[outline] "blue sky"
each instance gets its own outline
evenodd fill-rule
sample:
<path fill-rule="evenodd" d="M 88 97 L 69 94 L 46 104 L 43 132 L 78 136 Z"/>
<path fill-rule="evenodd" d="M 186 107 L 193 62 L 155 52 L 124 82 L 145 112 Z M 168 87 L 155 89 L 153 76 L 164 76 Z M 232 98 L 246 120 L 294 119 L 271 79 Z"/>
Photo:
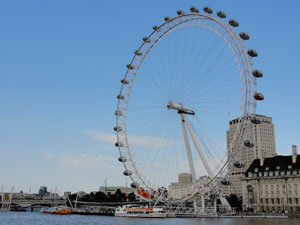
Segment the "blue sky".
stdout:
<path fill-rule="evenodd" d="M 4 185 L 7 190 L 14 184 L 16 190 L 28 191 L 31 183 L 33 193 L 37 191 L 40 185 L 44 185 L 53 190 L 57 187 L 59 191 L 97 190 L 107 176 L 109 185 L 125 185 L 125 179 L 122 175 L 123 168 L 116 160 L 119 155 L 117 150 L 109 143 L 114 138 L 112 130 L 115 124 L 114 111 L 117 103 L 116 98 L 120 88 L 120 79 L 125 75 L 125 66 L 131 59 L 133 50 L 141 44 L 141 38 L 150 33 L 153 25 L 162 23 L 165 16 L 175 16 L 178 9 L 188 10 L 190 6 L 194 5 L 200 8 L 207 5 L 216 10 L 223 9 L 229 16 L 238 20 L 242 29 L 250 34 L 251 39 L 246 45 L 257 50 L 260 56 L 254 60 L 255 66 L 264 72 L 264 78 L 259 81 L 258 88 L 265 96 L 265 101 L 258 104 L 257 113 L 272 116 L 275 126 L 277 150 L 278 154 L 290 154 L 292 144 L 300 145 L 299 117 L 300 103 L 299 82 L 300 84 L 299 61 L 300 45 L 299 41 L 300 31 L 298 15 L 300 4 L 298 0 L 283 1 L 251 0 L 253 1 L 221 0 L 185 0 L 144 1 L 137 0 L 123 1 L 119 0 L 85 1 L 29 1 L 0 1 L 0 10 L 0 162 L 1 180 L 0 185 Z"/>

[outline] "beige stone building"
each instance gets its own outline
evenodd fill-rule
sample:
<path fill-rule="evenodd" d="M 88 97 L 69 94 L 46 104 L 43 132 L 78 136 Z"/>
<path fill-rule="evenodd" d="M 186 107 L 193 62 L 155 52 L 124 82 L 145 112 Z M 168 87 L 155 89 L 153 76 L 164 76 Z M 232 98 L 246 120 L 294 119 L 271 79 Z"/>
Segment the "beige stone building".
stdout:
<path fill-rule="evenodd" d="M 183 196 L 188 196 L 188 194 L 194 191 L 194 188 L 192 180 L 192 175 L 189 173 L 182 173 L 178 174 L 178 182 L 173 182 L 169 185 L 168 190 L 168 197 L 171 198 L 175 199 L 185 197 Z M 200 183 L 208 183 L 209 180 L 208 176 L 203 176 L 201 177 L 197 178 L 195 182 L 199 184 Z"/>
<path fill-rule="evenodd" d="M 276 155 L 275 133 L 274 124 L 272 123 L 272 119 L 273 118 L 257 114 L 255 115 L 245 117 L 244 134 L 237 144 L 237 151 L 240 156 L 239 160 L 243 162 L 245 166 L 241 168 L 234 167 L 233 163 L 229 163 L 228 167 L 229 177 L 231 181 L 230 189 L 230 193 L 242 196 L 242 186 L 241 179 L 244 175 L 245 171 L 255 159 L 272 157 Z M 236 119 L 229 122 L 229 129 L 227 132 L 227 149 L 228 155 L 230 150 L 229 146 L 233 139 L 237 128 L 239 125 L 241 119 Z M 253 146 L 251 147 L 245 145 L 245 140 L 249 140 Z M 254 123 L 252 119 L 255 117 L 259 122 Z"/>
<path fill-rule="evenodd" d="M 292 145 L 293 153 L 291 156 L 277 156 L 263 159 L 263 158 L 254 160 L 245 173 L 245 175 L 242 179 L 243 205 L 243 209 L 258 212 L 270 212 L 274 213 L 284 212 L 292 214 L 296 213 L 300 213 L 300 155 L 297 155 L 297 147 Z"/>
<path fill-rule="evenodd" d="M 192 178 L 191 174 L 187 173 L 182 173 L 178 174 L 178 182 L 172 182 L 169 186 L 168 191 L 169 189 L 169 198 L 176 198 L 174 199 L 181 197 L 181 195 L 180 191 L 191 186 L 192 186 Z"/>

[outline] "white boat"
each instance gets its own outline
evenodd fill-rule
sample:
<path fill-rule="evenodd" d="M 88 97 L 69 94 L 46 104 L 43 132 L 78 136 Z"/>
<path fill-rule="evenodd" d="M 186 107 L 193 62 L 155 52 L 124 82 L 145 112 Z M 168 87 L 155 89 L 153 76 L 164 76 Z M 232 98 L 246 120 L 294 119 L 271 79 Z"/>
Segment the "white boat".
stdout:
<path fill-rule="evenodd" d="M 164 209 L 160 208 L 145 208 L 137 206 L 127 205 L 123 205 L 125 206 L 119 207 L 117 208 L 115 212 L 115 216 L 122 217 L 127 217 L 146 218 L 165 218 L 169 215 L 168 214 Z"/>

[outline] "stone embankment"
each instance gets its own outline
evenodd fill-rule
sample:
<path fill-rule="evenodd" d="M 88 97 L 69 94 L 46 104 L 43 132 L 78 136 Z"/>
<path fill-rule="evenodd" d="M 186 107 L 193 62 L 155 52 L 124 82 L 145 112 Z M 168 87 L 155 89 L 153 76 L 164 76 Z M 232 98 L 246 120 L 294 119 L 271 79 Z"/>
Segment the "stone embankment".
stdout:
<path fill-rule="evenodd" d="M 116 209 L 115 207 L 99 206 L 81 206 L 80 208 L 76 208 L 72 209 L 72 214 L 90 215 L 101 215 L 110 216 L 114 216 L 115 209 Z"/>

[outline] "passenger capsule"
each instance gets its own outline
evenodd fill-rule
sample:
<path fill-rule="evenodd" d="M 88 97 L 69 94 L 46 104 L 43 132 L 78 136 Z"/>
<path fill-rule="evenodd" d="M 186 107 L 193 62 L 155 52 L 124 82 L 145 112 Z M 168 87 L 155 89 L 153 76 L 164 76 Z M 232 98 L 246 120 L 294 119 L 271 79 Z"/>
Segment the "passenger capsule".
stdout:
<path fill-rule="evenodd" d="M 249 40 L 250 38 L 250 36 L 245 32 L 241 32 L 239 35 L 241 39 L 245 40 Z"/>
<path fill-rule="evenodd" d="M 130 184 L 130 187 L 133 188 L 138 188 L 139 186 L 139 184 L 135 182 L 134 182 Z"/>
<path fill-rule="evenodd" d="M 126 67 L 130 70 L 136 69 L 134 68 L 136 67 L 132 64 L 127 64 Z"/>
<path fill-rule="evenodd" d="M 125 79 L 122 79 L 121 82 L 123 84 L 127 84 L 125 85 L 129 84 L 129 81 Z"/>
<path fill-rule="evenodd" d="M 178 10 L 177 12 L 177 16 L 178 14 L 179 16 L 184 14 L 184 11 L 180 10 Z"/>
<path fill-rule="evenodd" d="M 236 20 L 232 19 L 230 19 L 229 22 L 230 25 L 234 27 L 238 27 L 239 25 L 239 24 Z"/>
<path fill-rule="evenodd" d="M 224 11 L 217 11 L 217 16 L 221 18 L 226 18 L 226 15 Z"/>
<path fill-rule="evenodd" d="M 254 95 L 254 99 L 258 100 L 259 101 L 265 100 L 264 99 L 264 95 L 261 93 L 255 92 Z"/>
<path fill-rule="evenodd" d="M 212 14 L 213 12 L 213 10 L 209 7 L 204 7 L 203 9 L 205 13 Z"/>
<path fill-rule="evenodd" d="M 139 50 L 135 50 L 134 53 L 135 55 L 140 56 L 142 55 L 142 52 Z"/>
<path fill-rule="evenodd" d="M 131 176 L 132 174 L 132 172 L 128 170 L 125 170 L 123 173 L 123 175 L 127 176 Z"/>
<path fill-rule="evenodd" d="M 251 117 L 251 119 L 250 119 L 253 124 L 259 124 L 262 122 L 256 117 Z"/>
<path fill-rule="evenodd" d="M 255 145 L 249 140 L 245 140 L 244 143 L 245 146 L 248 147 L 252 147 Z"/>
<path fill-rule="evenodd" d="M 252 72 L 253 76 L 259 78 L 263 77 L 263 73 L 259 70 L 253 70 Z"/>
<path fill-rule="evenodd" d="M 224 185 L 231 185 L 231 180 L 227 178 L 223 178 L 221 181 L 221 184 Z"/>
<path fill-rule="evenodd" d="M 118 160 L 120 162 L 126 162 L 128 160 L 124 157 L 119 157 Z"/>
<path fill-rule="evenodd" d="M 118 110 L 117 110 L 113 113 L 117 116 L 123 116 L 123 112 Z"/>
<path fill-rule="evenodd" d="M 150 43 L 151 41 L 148 37 L 144 37 L 143 40 L 145 43 Z"/>
<path fill-rule="evenodd" d="M 160 28 L 159 27 L 155 25 L 154 27 L 153 25 L 153 30 L 156 31 L 160 31 Z"/>
<path fill-rule="evenodd" d="M 164 17 L 164 20 L 167 22 L 171 20 L 171 18 L 167 16 L 168 17 Z"/>
<path fill-rule="evenodd" d="M 120 94 L 120 95 L 117 96 L 117 99 L 122 100 L 126 99 L 125 98 L 124 96 Z"/>
<path fill-rule="evenodd" d="M 118 132 L 122 131 L 122 128 L 120 126 L 116 126 L 115 128 L 114 126 L 114 131 Z"/>
<path fill-rule="evenodd" d="M 234 163 L 234 167 L 238 168 L 242 168 L 246 165 L 242 162 L 240 161 L 235 161 Z"/>
<path fill-rule="evenodd" d="M 196 7 L 192 6 L 190 9 L 191 12 L 194 13 L 199 13 L 199 9 Z"/>
<path fill-rule="evenodd" d="M 123 142 L 116 142 L 115 145 L 117 147 L 124 147 L 124 146 Z"/>
<path fill-rule="evenodd" d="M 257 57 L 258 55 L 257 51 L 252 49 L 251 49 L 247 51 L 248 55 L 252 57 Z"/>

